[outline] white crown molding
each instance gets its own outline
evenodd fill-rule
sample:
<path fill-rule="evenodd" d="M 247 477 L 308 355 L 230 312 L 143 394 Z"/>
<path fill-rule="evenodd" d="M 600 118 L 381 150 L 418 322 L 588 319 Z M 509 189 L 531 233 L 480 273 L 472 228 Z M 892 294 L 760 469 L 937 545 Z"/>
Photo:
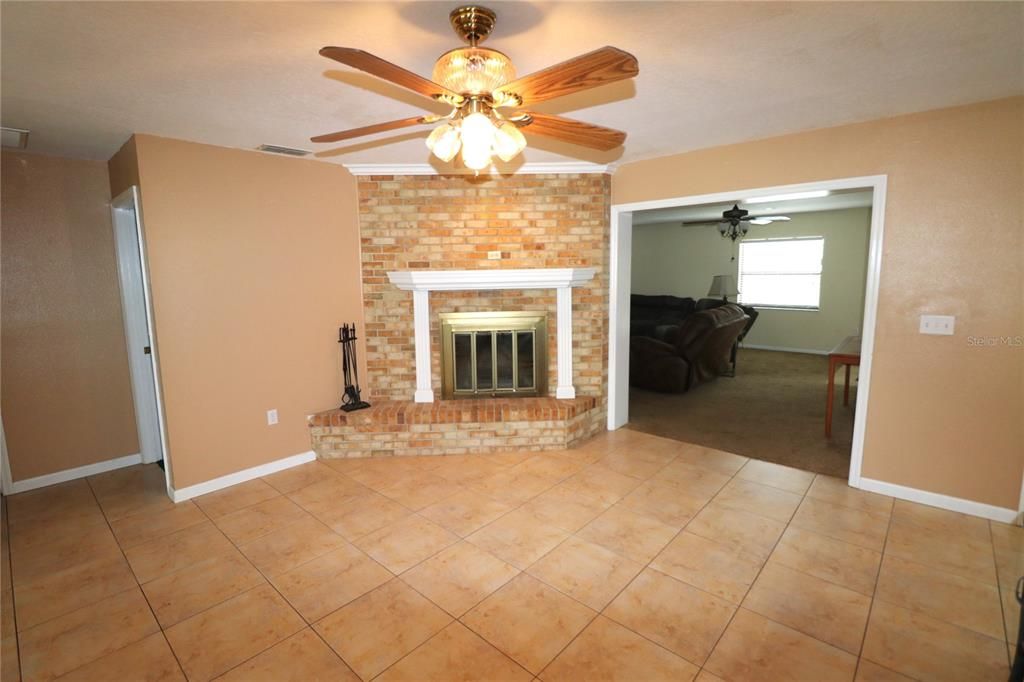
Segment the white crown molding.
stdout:
<path fill-rule="evenodd" d="M 509 170 L 492 168 L 482 171 L 481 175 L 568 174 L 611 174 L 614 170 L 613 165 L 582 162 L 553 162 L 549 163 L 526 163 L 514 169 Z M 351 173 L 356 176 L 381 175 L 473 175 L 475 171 L 462 167 L 455 167 L 438 169 L 428 163 L 396 164 L 354 164 L 342 164 Z"/>

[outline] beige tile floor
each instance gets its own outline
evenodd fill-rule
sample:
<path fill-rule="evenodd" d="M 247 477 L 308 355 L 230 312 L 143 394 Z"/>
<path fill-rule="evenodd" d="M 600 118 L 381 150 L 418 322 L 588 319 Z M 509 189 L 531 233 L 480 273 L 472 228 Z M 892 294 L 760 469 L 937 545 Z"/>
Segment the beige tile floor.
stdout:
<path fill-rule="evenodd" d="M 565 452 L 316 462 L 177 505 L 164 496 L 162 472 L 153 466 L 136 467 L 10 497 L 3 514 L 2 680 L 422 680 L 855 680 L 1005 680 L 1017 618 L 1011 587 L 1024 568 L 1024 530 L 850 489 L 841 481 L 624 429 Z"/>

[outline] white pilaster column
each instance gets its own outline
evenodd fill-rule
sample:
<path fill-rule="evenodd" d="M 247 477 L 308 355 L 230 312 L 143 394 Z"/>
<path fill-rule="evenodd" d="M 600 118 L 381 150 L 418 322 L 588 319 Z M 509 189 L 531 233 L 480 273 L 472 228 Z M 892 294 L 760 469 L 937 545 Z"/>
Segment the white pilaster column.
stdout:
<path fill-rule="evenodd" d="M 576 397 L 575 389 L 573 385 L 572 303 L 572 289 L 568 286 L 556 288 L 557 330 L 557 378 L 556 399 L 572 399 Z"/>
<path fill-rule="evenodd" d="M 434 397 L 431 382 L 431 368 L 429 294 L 428 290 L 413 290 L 415 351 L 416 389 L 413 400 L 418 403 L 433 403 Z"/>

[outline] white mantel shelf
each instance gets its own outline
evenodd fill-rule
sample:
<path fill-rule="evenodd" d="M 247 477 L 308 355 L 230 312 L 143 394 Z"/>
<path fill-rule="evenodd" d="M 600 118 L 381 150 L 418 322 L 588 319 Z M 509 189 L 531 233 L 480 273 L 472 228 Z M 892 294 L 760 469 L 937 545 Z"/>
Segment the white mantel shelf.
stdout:
<path fill-rule="evenodd" d="M 577 287 L 591 280 L 596 272 L 594 268 L 559 268 L 555 269 L 504 269 L 482 270 L 441 270 L 399 271 L 387 273 L 391 283 L 403 290 L 421 291 L 539 289 Z"/>
<path fill-rule="evenodd" d="M 413 291 L 414 307 L 415 354 L 417 386 L 414 396 L 414 401 L 428 403 L 434 400 L 431 375 L 429 297 L 429 291 L 535 289 L 556 289 L 557 378 L 556 399 L 575 399 L 575 391 L 572 381 L 572 312 L 571 289 L 592 280 L 597 270 L 593 268 L 564 268 L 538 269 L 446 270 L 396 271 L 387 273 L 391 283 L 400 289 Z"/>

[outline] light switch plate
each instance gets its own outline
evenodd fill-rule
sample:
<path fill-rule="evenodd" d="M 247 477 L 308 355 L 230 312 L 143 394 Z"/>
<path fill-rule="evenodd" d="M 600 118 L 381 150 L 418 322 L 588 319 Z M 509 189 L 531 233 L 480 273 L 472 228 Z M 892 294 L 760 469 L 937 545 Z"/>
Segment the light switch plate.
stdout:
<path fill-rule="evenodd" d="M 954 335 L 955 317 L 946 315 L 921 315 L 919 330 L 921 334 L 938 335 Z"/>
<path fill-rule="evenodd" d="M 490 260 L 500 260 L 502 257 L 502 252 L 499 250 L 495 251 L 488 251 L 487 258 Z"/>
<path fill-rule="evenodd" d="M 276 425 L 278 422 L 278 413 L 276 409 L 272 409 L 267 411 L 267 425 Z"/>

